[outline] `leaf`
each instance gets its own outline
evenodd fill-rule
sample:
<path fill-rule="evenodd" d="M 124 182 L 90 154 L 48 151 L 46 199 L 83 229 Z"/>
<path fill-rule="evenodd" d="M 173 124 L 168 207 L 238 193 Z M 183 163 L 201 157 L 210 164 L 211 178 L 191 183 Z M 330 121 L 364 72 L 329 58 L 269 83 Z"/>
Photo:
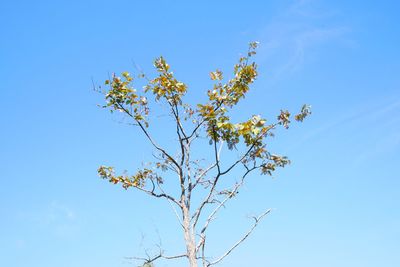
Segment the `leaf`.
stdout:
<path fill-rule="evenodd" d="M 219 70 L 214 71 L 216 72 L 211 72 L 210 74 L 211 80 L 222 80 L 223 78 L 222 72 Z"/>

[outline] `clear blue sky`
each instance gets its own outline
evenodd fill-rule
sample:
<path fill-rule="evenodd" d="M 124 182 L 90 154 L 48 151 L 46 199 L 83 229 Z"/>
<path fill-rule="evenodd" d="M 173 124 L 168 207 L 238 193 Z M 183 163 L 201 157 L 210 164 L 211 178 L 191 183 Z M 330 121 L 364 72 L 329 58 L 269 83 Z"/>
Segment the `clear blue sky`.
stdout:
<path fill-rule="evenodd" d="M 313 105 L 313 115 L 304 123 L 280 132 L 271 147 L 291 158 L 292 165 L 278 172 L 275 178 L 253 176 L 239 196 L 221 215 L 212 227 L 213 241 L 210 253 L 217 256 L 248 228 L 249 220 L 245 217 L 270 207 L 275 209 L 250 238 L 220 265 L 232 267 L 255 266 L 288 267 L 400 267 L 400 74 L 400 26 L 398 1 L 170 1 L 16 1 L 3 1 L 0 10 L 1 143 L 0 156 L 0 266 L 20 267 L 105 267 L 130 266 L 124 256 L 142 255 L 144 248 L 153 247 L 160 239 L 169 252 L 180 252 L 183 240 L 168 205 L 132 191 L 126 192 L 99 179 L 95 170 L 101 163 L 134 170 L 148 156 L 144 140 L 139 133 L 98 107 L 102 97 L 92 91 L 92 78 L 100 84 L 111 72 L 134 71 L 133 62 L 150 71 L 152 59 L 162 54 L 167 58 L 178 76 L 190 86 L 189 100 L 203 99 L 209 83 L 208 72 L 219 68 L 228 72 L 249 41 L 261 42 L 258 57 L 260 77 L 241 106 L 244 115 L 263 114 L 272 119 L 282 107 L 296 111 L 304 102 Z M 156 266 L 187 266 L 182 263 L 163 263 Z"/>

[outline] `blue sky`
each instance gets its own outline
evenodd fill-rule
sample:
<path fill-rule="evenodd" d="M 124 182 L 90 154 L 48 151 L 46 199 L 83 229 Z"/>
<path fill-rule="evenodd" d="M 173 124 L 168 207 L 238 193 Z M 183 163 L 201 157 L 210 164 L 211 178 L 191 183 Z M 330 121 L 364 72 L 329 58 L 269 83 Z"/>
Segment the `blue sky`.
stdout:
<path fill-rule="evenodd" d="M 272 119 L 282 107 L 295 111 L 304 103 L 312 104 L 314 114 L 302 124 L 293 125 L 288 131 L 280 131 L 270 146 L 293 161 L 289 167 L 279 171 L 274 178 L 252 176 L 238 197 L 221 215 L 210 230 L 211 255 L 218 256 L 250 226 L 248 216 L 273 207 L 272 212 L 247 241 L 223 262 L 220 266 L 327 267 L 345 267 L 400 266 L 400 175 L 398 168 L 400 161 L 400 64 L 399 1 L 191 1 L 3 1 L 0 19 L 1 114 L 0 187 L 0 265 L 22 267 L 87 267 L 130 266 L 126 256 L 143 255 L 144 250 L 160 242 L 172 253 L 182 250 L 182 236 L 168 204 L 149 198 L 134 191 L 125 191 L 97 178 L 96 168 L 101 164 L 110 164 L 122 169 L 140 167 L 140 162 L 149 158 L 148 147 L 138 132 L 98 107 L 102 100 L 92 89 L 92 79 L 99 84 L 112 72 L 135 71 L 135 64 L 150 72 L 152 59 L 163 54 L 181 80 L 190 86 L 189 101 L 203 100 L 210 85 L 208 72 L 220 68 L 228 73 L 249 42 L 256 40 L 261 43 L 257 59 L 261 76 L 239 108 L 243 115 L 262 114 Z M 187 266 L 183 263 L 163 262 L 156 266 Z M 161 139 L 164 124 L 160 124 L 155 135 Z"/>

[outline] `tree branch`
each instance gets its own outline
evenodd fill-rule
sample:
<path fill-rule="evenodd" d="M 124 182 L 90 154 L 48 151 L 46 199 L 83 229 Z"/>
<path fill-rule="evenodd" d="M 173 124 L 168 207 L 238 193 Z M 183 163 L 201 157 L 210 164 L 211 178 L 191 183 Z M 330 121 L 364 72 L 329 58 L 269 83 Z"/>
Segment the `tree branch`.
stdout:
<path fill-rule="evenodd" d="M 205 233 L 208 227 L 210 222 L 215 218 L 215 216 L 219 210 L 223 207 L 228 200 L 232 199 L 237 192 L 237 191 L 244 183 L 246 176 L 250 174 L 253 170 L 257 169 L 259 167 L 254 167 L 250 169 L 246 168 L 247 170 L 245 173 L 242 177 L 240 182 L 236 184 L 234 188 L 230 191 L 225 199 L 219 203 L 217 207 L 212 211 L 206 220 L 205 224 L 200 232 L 200 237 L 201 239 L 198 244 L 196 250 L 198 250 L 201 246 L 204 254 L 204 248 L 205 244 L 203 242 L 206 238 Z"/>
<path fill-rule="evenodd" d="M 197 125 L 192 131 L 190 135 L 186 137 L 187 140 L 191 139 L 195 134 L 196 136 L 197 131 L 207 120 L 206 118 L 202 118 L 204 119 L 197 124 Z M 220 101 L 214 109 L 214 112 L 218 110 L 222 105 L 224 101 Z"/>
<path fill-rule="evenodd" d="M 217 140 L 216 136 L 215 127 L 213 127 L 214 150 L 215 160 L 215 164 L 217 167 L 217 174 L 212 183 L 212 186 L 207 196 L 203 202 L 200 205 L 194 214 L 193 213 L 192 219 L 194 219 L 193 226 L 194 229 L 196 226 L 202 210 L 205 205 L 210 202 L 211 197 L 213 194 L 217 184 L 220 176 L 221 176 L 221 172 L 219 162 L 219 154 L 221 151 L 222 147 L 222 145 L 218 151 L 217 146 Z"/>
<path fill-rule="evenodd" d="M 198 177 L 196 178 L 196 182 L 194 183 L 193 188 L 194 188 L 200 183 L 201 183 L 202 178 L 211 170 L 216 167 L 216 163 L 214 163 L 208 167 L 204 171 L 200 173 Z"/>
<path fill-rule="evenodd" d="M 173 210 L 178 221 L 182 228 L 183 226 L 184 228 L 183 223 L 177 211 L 174 206 L 173 206 L 171 201 L 173 200 L 167 199 L 170 205 Z M 163 189 L 158 181 L 157 180 L 157 185 L 161 192 L 166 195 Z M 177 203 L 177 202 L 178 201 L 174 202 Z M 182 206 L 180 205 L 179 205 L 180 207 Z"/>
<path fill-rule="evenodd" d="M 163 252 L 160 248 L 160 251 L 158 255 L 151 257 L 146 258 L 138 257 L 125 257 L 126 259 L 133 260 L 137 260 L 144 261 L 144 264 L 149 264 L 154 262 L 158 260 L 158 259 L 162 259 L 171 260 L 180 258 L 187 257 L 187 254 L 182 254 L 170 256 L 163 255 Z"/>
<path fill-rule="evenodd" d="M 276 122 L 276 124 L 272 124 L 270 128 L 266 131 L 257 136 L 253 143 L 243 155 L 228 168 L 225 171 L 221 172 L 219 168 L 217 175 L 212 183 L 212 186 L 207 196 L 200 205 L 198 209 L 196 211 L 193 216 L 194 221 L 193 225 L 196 226 L 202 210 L 207 203 L 210 203 L 210 200 L 213 194 L 217 184 L 220 177 L 221 176 L 226 174 L 230 171 L 238 164 L 244 160 L 249 154 L 255 146 L 256 142 L 262 138 L 267 134 L 269 130 L 274 128 L 277 124 Z M 218 168 L 218 161 L 216 161 L 216 164 Z M 214 149 L 216 152 L 215 144 L 214 145 Z M 216 156 L 216 159 L 218 159 L 218 156 Z M 214 142 L 215 143 L 215 139 Z"/>
<path fill-rule="evenodd" d="M 243 237 L 239 240 L 229 249 L 221 256 L 216 260 L 207 264 L 207 267 L 210 266 L 214 265 L 218 263 L 224 259 L 227 256 L 237 247 L 248 238 L 248 236 L 252 233 L 259 223 L 263 218 L 264 217 L 271 212 L 271 209 L 269 209 L 257 217 L 253 217 L 254 221 L 255 221 L 253 225 Z"/>
<path fill-rule="evenodd" d="M 174 164 L 178 169 L 180 174 L 182 175 L 182 170 L 180 166 L 173 157 L 168 154 L 165 150 L 158 145 L 156 143 L 152 138 L 141 122 L 134 117 L 131 112 L 124 107 L 120 102 L 119 104 L 116 100 L 116 102 L 122 111 L 123 111 L 129 116 L 135 120 L 140 128 L 153 146 L 173 162 Z"/>
<path fill-rule="evenodd" d="M 223 175 L 227 173 L 233 169 L 236 165 L 244 160 L 249 154 L 253 148 L 254 148 L 256 143 L 267 134 L 269 130 L 272 129 L 276 128 L 275 127 L 278 123 L 274 124 L 272 124 L 270 129 L 266 131 L 267 132 L 262 133 L 258 136 L 256 138 L 253 143 L 242 157 L 235 162 L 226 170 L 222 172 L 221 171 L 221 175 Z"/>
<path fill-rule="evenodd" d="M 181 207 L 181 203 L 174 198 L 174 197 L 167 194 L 163 192 L 164 193 L 158 194 L 154 192 L 154 188 L 155 190 L 154 185 L 152 190 L 148 190 L 138 186 L 133 186 L 133 187 L 150 195 L 157 198 L 165 198 L 173 202 L 179 206 L 180 207 Z"/>

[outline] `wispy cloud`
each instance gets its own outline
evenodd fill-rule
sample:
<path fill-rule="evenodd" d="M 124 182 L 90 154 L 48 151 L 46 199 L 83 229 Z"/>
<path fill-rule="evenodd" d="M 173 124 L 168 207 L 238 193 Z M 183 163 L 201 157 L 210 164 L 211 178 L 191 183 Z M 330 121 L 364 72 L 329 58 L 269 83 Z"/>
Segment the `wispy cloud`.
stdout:
<path fill-rule="evenodd" d="M 366 103 L 356 108 L 354 107 L 350 110 L 345 110 L 335 113 L 335 119 L 327 120 L 326 123 L 311 131 L 298 143 L 299 145 L 307 142 L 313 140 L 335 133 L 336 138 L 346 138 L 346 136 L 359 136 L 358 142 L 365 145 L 357 146 L 352 153 L 355 153 L 351 164 L 355 167 L 369 161 L 384 157 L 388 154 L 399 150 L 400 144 L 400 100 L 390 100 L 386 99 L 382 101 L 375 100 L 380 104 L 372 105 Z"/>
<path fill-rule="evenodd" d="M 304 141 L 315 138 L 328 132 L 332 131 L 332 129 L 337 129 L 349 124 L 355 125 L 364 124 L 374 123 L 374 125 L 385 125 L 392 124 L 400 119 L 396 118 L 398 117 L 392 118 L 386 115 L 393 113 L 400 114 L 400 102 L 398 99 L 397 101 L 387 102 L 382 103 L 374 107 L 369 106 L 365 107 L 360 107 L 354 111 L 344 110 L 339 114 L 336 114 L 336 119 L 328 122 L 313 130 L 308 133 L 305 137 Z"/>
<path fill-rule="evenodd" d="M 400 145 L 400 132 L 392 132 L 377 140 L 376 140 L 375 144 L 365 149 L 359 154 L 354 158 L 353 165 L 355 166 L 359 166 L 366 162 L 372 162 L 376 158 L 385 158 L 387 154 L 391 152 L 396 151 Z"/>
<path fill-rule="evenodd" d="M 39 229 L 46 229 L 46 233 L 61 238 L 69 238 L 77 232 L 78 228 L 77 214 L 73 209 L 68 206 L 57 201 L 53 201 L 48 204 L 42 208 L 37 210 L 24 211 L 20 213 L 20 218 L 31 222 L 30 226 Z"/>
<path fill-rule="evenodd" d="M 388 104 L 375 111 L 370 115 L 361 117 L 358 120 L 365 125 L 373 125 L 371 130 L 375 135 L 372 144 L 363 148 L 360 152 L 354 159 L 353 166 L 358 166 L 364 163 L 377 158 L 385 158 L 388 154 L 398 152 L 400 144 L 400 100 Z"/>
<path fill-rule="evenodd" d="M 304 63 L 310 53 L 310 51 L 325 44 L 335 41 L 351 42 L 347 36 L 351 30 L 348 26 L 342 25 L 337 25 L 331 22 L 331 18 L 335 16 L 335 12 L 315 8 L 315 1 L 302 1 L 295 1 L 292 5 L 272 19 L 268 25 L 261 31 L 259 38 L 262 44 L 260 51 L 261 60 L 267 60 L 271 63 L 276 64 L 273 67 L 273 77 L 279 78 L 286 73 L 298 70 Z"/>
<path fill-rule="evenodd" d="M 52 201 L 45 209 L 44 211 L 39 214 L 36 218 L 39 224 L 40 223 L 44 225 L 54 225 L 62 223 L 71 222 L 72 222 L 76 220 L 76 213 L 69 207 L 56 201 Z"/>

